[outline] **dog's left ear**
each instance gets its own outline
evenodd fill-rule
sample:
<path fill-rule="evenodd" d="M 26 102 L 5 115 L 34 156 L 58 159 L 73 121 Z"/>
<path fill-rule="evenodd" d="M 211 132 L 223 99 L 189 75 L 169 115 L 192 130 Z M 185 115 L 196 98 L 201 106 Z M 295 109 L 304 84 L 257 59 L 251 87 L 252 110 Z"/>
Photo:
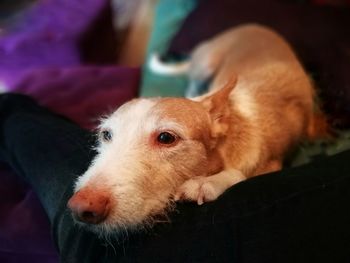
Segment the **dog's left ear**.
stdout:
<path fill-rule="evenodd" d="M 230 100 L 229 98 L 232 91 L 236 85 L 237 81 L 237 77 L 235 76 L 229 80 L 224 86 L 213 94 L 205 98 L 200 102 L 208 112 L 210 116 L 212 123 L 212 136 L 215 138 L 226 135 L 229 127 L 229 118 L 231 110 L 230 109 Z"/>

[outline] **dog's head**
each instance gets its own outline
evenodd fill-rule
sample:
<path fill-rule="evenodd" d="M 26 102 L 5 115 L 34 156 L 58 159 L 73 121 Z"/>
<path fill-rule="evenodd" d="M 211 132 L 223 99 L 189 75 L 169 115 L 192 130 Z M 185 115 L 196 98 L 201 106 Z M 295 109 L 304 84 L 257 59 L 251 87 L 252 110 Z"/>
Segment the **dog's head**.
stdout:
<path fill-rule="evenodd" d="M 99 144 L 96 149 L 98 153 L 88 170 L 76 181 L 75 193 L 69 201 L 68 205 L 77 220 L 93 225 L 99 229 L 109 230 L 121 227 L 133 227 L 151 221 L 154 215 L 162 214 L 170 205 L 172 197 L 176 190 L 185 180 L 195 176 L 201 176 L 217 172 L 223 167 L 216 146 L 223 137 L 228 128 L 227 121 L 229 109 L 228 96 L 235 83 L 231 83 L 212 95 L 197 101 L 179 98 L 135 99 L 123 105 L 109 117 L 103 120 L 99 128 Z"/>

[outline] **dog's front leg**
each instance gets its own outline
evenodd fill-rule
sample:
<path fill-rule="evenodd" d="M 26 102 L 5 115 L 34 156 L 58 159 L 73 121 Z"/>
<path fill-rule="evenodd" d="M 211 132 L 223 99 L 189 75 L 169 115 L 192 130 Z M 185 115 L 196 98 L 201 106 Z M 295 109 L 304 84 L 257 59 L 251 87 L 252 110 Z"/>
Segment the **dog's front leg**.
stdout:
<path fill-rule="evenodd" d="M 205 202 L 213 201 L 218 198 L 222 193 L 235 184 L 242 181 L 246 179 L 246 178 L 241 171 L 234 169 L 229 169 L 213 175 L 205 177 L 201 176 L 189 179 L 182 184 L 177 191 L 174 197 L 175 202 L 179 200 L 196 201 L 200 206 Z"/>

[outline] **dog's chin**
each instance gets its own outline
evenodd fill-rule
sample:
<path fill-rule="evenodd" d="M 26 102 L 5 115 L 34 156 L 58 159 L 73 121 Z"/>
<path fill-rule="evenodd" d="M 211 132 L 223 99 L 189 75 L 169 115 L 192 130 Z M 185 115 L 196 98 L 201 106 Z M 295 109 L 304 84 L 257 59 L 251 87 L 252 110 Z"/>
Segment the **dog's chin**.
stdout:
<path fill-rule="evenodd" d="M 72 215 L 73 219 L 76 226 L 82 229 L 92 232 L 100 237 L 104 238 L 113 236 L 118 237 L 116 238 L 125 236 L 125 234 L 135 232 L 146 231 L 151 229 L 157 224 L 170 223 L 169 216 L 168 218 L 169 213 L 173 212 L 176 206 L 175 202 L 171 198 L 166 202 L 165 202 L 160 206 L 151 210 L 145 211 L 145 213 L 139 214 L 134 213 L 126 214 L 121 215 L 120 210 L 119 213 L 113 212 L 108 216 L 103 221 L 96 224 L 89 223 L 83 222 L 74 217 L 73 213 Z M 130 207 L 130 211 L 139 211 L 135 208 L 131 209 Z"/>
<path fill-rule="evenodd" d="M 108 237 L 112 235 L 116 237 L 121 236 L 128 232 L 132 232 L 137 231 L 144 229 L 146 224 L 143 224 L 142 222 L 130 224 L 121 223 L 115 222 L 111 223 L 103 222 L 96 224 L 91 224 L 78 221 L 74 219 L 75 224 L 80 228 L 93 233 L 102 238 Z"/>
<path fill-rule="evenodd" d="M 167 223 L 171 222 L 168 217 L 169 207 L 163 211 L 153 215 L 150 215 L 142 219 L 136 221 L 136 220 L 132 221 L 128 220 L 113 220 L 107 217 L 106 220 L 97 224 L 93 224 L 82 222 L 77 220 L 73 217 L 75 224 L 79 227 L 85 230 L 92 232 L 100 237 L 107 237 L 112 235 L 119 236 L 124 236 L 124 234 L 133 232 L 146 231 L 151 229 L 156 224 Z"/>

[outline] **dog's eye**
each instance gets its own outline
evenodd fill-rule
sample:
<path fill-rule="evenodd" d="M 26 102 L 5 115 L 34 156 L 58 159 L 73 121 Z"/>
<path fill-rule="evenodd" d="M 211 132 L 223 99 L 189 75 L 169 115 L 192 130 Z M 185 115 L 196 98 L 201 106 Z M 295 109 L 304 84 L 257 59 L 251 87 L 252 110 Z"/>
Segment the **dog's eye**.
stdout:
<path fill-rule="evenodd" d="M 162 144 L 171 144 L 175 142 L 177 138 L 176 137 L 175 135 L 168 132 L 163 132 L 159 134 L 157 138 L 157 141 Z"/>
<path fill-rule="evenodd" d="M 112 140 L 112 132 L 109 130 L 102 130 L 101 132 L 101 136 L 102 140 L 106 141 L 107 142 Z"/>

